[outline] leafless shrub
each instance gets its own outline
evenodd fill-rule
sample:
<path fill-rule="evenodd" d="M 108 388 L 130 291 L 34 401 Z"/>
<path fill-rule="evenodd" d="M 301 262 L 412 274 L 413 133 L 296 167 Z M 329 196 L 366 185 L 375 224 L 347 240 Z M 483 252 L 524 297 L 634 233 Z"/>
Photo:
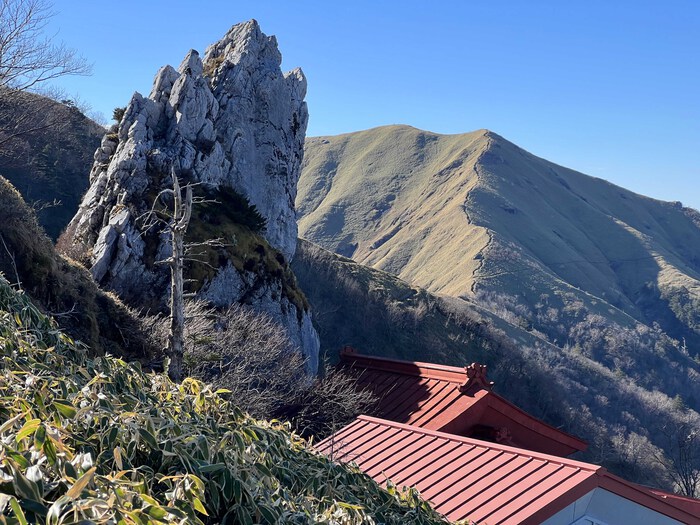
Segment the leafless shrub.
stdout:
<path fill-rule="evenodd" d="M 305 372 L 305 359 L 296 351 L 283 328 L 266 315 L 255 312 L 251 308 L 234 304 L 220 314 L 199 302 L 187 304 L 185 337 L 186 341 L 185 366 L 188 373 L 231 391 L 241 408 L 258 417 L 279 413 L 283 406 L 301 389 L 307 388 L 310 381 Z"/>
<path fill-rule="evenodd" d="M 287 407 L 287 413 L 295 430 L 303 436 L 313 436 L 318 439 L 326 437 L 351 421 L 360 414 L 367 413 L 370 408 L 376 404 L 377 398 L 369 391 L 358 388 L 356 378 L 336 368 L 331 368 L 325 376 L 316 380 L 307 388 L 298 393 L 296 406 Z"/>
<path fill-rule="evenodd" d="M 355 379 L 331 368 L 324 377 L 314 378 L 307 375 L 305 359 L 294 346 L 284 329 L 271 318 L 246 306 L 235 304 L 220 312 L 199 301 L 189 301 L 185 308 L 185 372 L 231 392 L 231 397 L 240 408 L 256 417 L 275 418 L 289 421 L 297 432 L 318 437 L 324 436 L 347 423 L 370 406 L 374 401 L 371 394 L 355 389 Z M 153 341 L 164 349 L 169 333 L 167 318 L 150 319 Z"/>

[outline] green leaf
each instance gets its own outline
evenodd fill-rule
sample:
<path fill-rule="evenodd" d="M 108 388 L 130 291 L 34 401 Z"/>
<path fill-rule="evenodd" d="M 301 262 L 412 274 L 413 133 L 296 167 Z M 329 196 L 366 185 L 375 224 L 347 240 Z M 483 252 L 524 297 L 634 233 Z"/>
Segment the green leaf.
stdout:
<path fill-rule="evenodd" d="M 268 467 L 261 463 L 257 462 L 256 464 L 255 462 L 255 468 L 262 474 L 267 477 L 274 477 Z"/>
<path fill-rule="evenodd" d="M 265 520 L 269 523 L 273 524 L 277 522 L 279 518 L 279 512 L 271 507 L 264 505 L 258 505 L 257 509 Z"/>
<path fill-rule="evenodd" d="M 23 499 L 20 504 L 23 508 L 37 515 L 42 516 L 46 516 L 48 510 L 46 506 L 41 503 L 34 500 L 27 499 Z"/>
<path fill-rule="evenodd" d="M 78 477 L 78 473 L 76 469 L 73 464 L 69 462 L 65 462 L 63 465 L 65 470 L 66 475 L 74 479 Z"/>
<path fill-rule="evenodd" d="M 233 487 L 233 491 L 234 501 L 238 503 L 241 503 L 242 497 L 242 484 L 240 480 L 238 479 L 234 479 L 232 485 Z"/>
<path fill-rule="evenodd" d="M 208 516 L 208 514 L 204 506 L 200 500 L 201 499 L 199 499 L 195 497 L 192 501 L 195 509 L 196 510 L 201 513 Z"/>
<path fill-rule="evenodd" d="M 154 436 L 149 432 L 146 429 L 140 428 L 139 433 L 141 437 L 150 447 L 154 449 L 158 449 L 159 447 L 158 443 Z"/>
<path fill-rule="evenodd" d="M 42 495 L 38 485 L 34 482 L 28 479 L 21 471 L 15 462 L 8 459 L 7 464 L 9 465 L 13 475 L 12 484 L 15 494 L 22 499 L 28 499 L 40 502 L 42 501 Z"/>
<path fill-rule="evenodd" d="M 239 522 L 245 525 L 253 525 L 254 523 L 253 519 L 248 509 L 240 505 L 236 508 L 236 512 Z"/>
<path fill-rule="evenodd" d="M 160 521 L 165 521 L 165 519 L 168 514 L 168 512 L 161 507 L 152 505 L 147 508 L 146 512 L 149 516 Z"/>
<path fill-rule="evenodd" d="M 116 440 L 118 436 L 118 428 L 115 426 L 111 428 L 109 434 L 108 432 L 106 447 L 111 447 L 112 445 Z"/>
<path fill-rule="evenodd" d="M 56 464 L 57 459 L 57 455 L 55 446 L 52 441 L 52 438 L 50 438 L 44 442 L 42 449 L 47 458 L 50 465 L 53 466 Z"/>
<path fill-rule="evenodd" d="M 66 418 L 71 419 L 77 414 L 77 410 L 69 401 L 65 400 L 54 400 L 53 404 L 60 414 Z"/>
<path fill-rule="evenodd" d="M 226 464 L 224 463 L 215 463 L 213 464 L 205 465 L 199 468 L 200 473 L 206 473 L 217 472 L 226 469 Z"/>
<path fill-rule="evenodd" d="M 15 439 L 17 443 L 18 443 L 27 437 L 34 433 L 41 423 L 40 419 L 32 419 L 27 421 L 20 430 L 17 434 Z"/>
<path fill-rule="evenodd" d="M 11 507 L 20 525 L 28 525 L 27 520 L 19 504 L 19 503 L 15 497 L 11 497 L 10 502 Z"/>
<path fill-rule="evenodd" d="M 36 431 L 34 435 L 34 448 L 38 451 L 43 449 L 46 438 L 46 429 L 44 425 L 40 424 Z"/>

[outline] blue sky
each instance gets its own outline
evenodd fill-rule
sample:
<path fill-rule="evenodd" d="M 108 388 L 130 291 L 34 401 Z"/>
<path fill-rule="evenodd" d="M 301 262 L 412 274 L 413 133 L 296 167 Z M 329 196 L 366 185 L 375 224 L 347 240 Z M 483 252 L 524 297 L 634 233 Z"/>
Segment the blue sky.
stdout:
<path fill-rule="evenodd" d="M 201 51 L 221 37 L 231 25 L 255 17 L 265 33 L 277 35 L 286 70 L 301 65 L 308 79 L 309 136 L 342 133 L 388 124 L 406 124 L 440 133 L 457 133 L 487 128 L 539 156 L 650 196 L 700 208 L 700 2 L 693 0 L 610 0 L 412 1 L 233 1 L 130 0 L 107 3 L 82 0 L 59 0 L 50 27 L 67 45 L 79 49 L 94 66 L 93 76 L 67 79 L 61 85 L 109 117 L 114 107 L 126 105 L 134 90 L 147 95 L 157 69 L 166 63 L 177 66 L 190 47 Z"/>

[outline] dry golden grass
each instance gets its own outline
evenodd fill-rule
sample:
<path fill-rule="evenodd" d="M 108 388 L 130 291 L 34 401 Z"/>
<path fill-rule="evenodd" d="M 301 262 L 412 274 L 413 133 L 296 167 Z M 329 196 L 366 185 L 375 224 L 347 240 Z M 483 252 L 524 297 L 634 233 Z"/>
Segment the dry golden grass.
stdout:
<path fill-rule="evenodd" d="M 105 292 L 98 287 L 87 270 L 76 262 L 57 253 L 52 243 L 38 223 L 35 215 L 25 203 L 17 190 L 5 179 L 0 176 L 0 272 L 13 284 L 19 285 L 43 311 L 53 314 L 62 326 L 71 336 L 84 342 L 98 353 L 110 353 L 148 360 L 156 350 L 150 348 L 137 316 L 124 305 L 115 295 Z"/>
<path fill-rule="evenodd" d="M 669 290 L 686 289 L 691 299 L 700 303 L 700 233 L 692 212 L 679 204 L 654 200 L 538 158 L 486 129 L 461 135 L 440 135 L 405 126 L 388 126 L 350 134 L 307 139 L 304 165 L 297 198 L 300 236 L 363 264 L 392 273 L 431 292 L 460 297 L 472 296 L 478 290 L 493 290 L 522 298 L 523 304 L 534 305 L 546 294 L 557 308 L 564 308 L 574 297 L 589 310 L 631 327 L 634 318 L 649 324 L 650 306 L 639 306 L 643 290 L 652 289 L 661 297 Z M 700 327 L 685 327 L 700 334 Z"/>
<path fill-rule="evenodd" d="M 477 256 L 488 243 L 489 236 L 484 228 L 471 222 L 463 210 L 470 191 L 477 182 L 475 164 L 486 144 L 484 131 L 454 136 L 436 135 L 405 126 L 389 126 L 354 134 L 308 139 L 303 174 L 299 183 L 297 205 L 300 215 L 299 225 L 300 235 L 361 263 L 396 274 L 403 279 L 433 291 L 458 295 L 471 288 L 474 273 L 480 265 Z"/>

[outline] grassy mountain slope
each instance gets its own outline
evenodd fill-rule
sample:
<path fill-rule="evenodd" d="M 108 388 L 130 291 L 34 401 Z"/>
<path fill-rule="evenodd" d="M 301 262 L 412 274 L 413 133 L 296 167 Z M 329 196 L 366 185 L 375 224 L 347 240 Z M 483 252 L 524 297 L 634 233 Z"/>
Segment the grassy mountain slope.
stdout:
<path fill-rule="evenodd" d="M 460 135 L 439 135 L 404 126 L 389 126 L 356 133 L 308 140 L 297 202 L 301 236 L 354 260 L 392 273 L 430 291 L 460 297 L 482 296 L 489 302 L 499 295 L 515 299 L 522 309 L 521 320 L 560 342 L 570 335 L 565 327 L 588 315 L 598 315 L 631 329 L 638 322 L 651 326 L 656 322 L 670 337 L 685 341 L 692 354 L 700 352 L 700 214 L 679 204 L 650 199 L 535 157 L 491 132 L 483 131 Z"/>
<path fill-rule="evenodd" d="M 473 274 L 479 266 L 477 258 L 489 241 L 488 231 L 470 223 L 464 213 L 463 206 L 469 192 L 477 181 L 474 168 L 483 146 L 483 134 L 479 132 L 447 137 L 442 137 L 404 126 L 389 126 L 352 134 L 307 139 L 302 177 L 299 182 L 297 202 L 300 236 L 357 261 L 395 274 L 405 280 L 437 292 L 461 292 L 470 288 Z M 461 242 L 454 242 L 454 231 L 460 231 Z"/>
<path fill-rule="evenodd" d="M 384 491 L 365 474 L 346 466 L 337 465 L 310 450 L 306 444 L 279 424 L 252 420 L 206 385 L 190 378 L 174 385 L 164 375 L 146 374 L 139 367 L 110 356 L 91 358 L 86 348 L 61 333 L 54 321 L 40 313 L 25 296 L 15 290 L 0 276 L 0 438 L 4 446 L 0 467 L 0 522 L 5 523 L 119 523 L 125 525 L 167 523 L 211 524 L 222 523 L 353 523 L 444 523 L 414 492 Z"/>
<path fill-rule="evenodd" d="M 2 142 L 2 130 L 25 131 L 12 140 L 0 144 L 0 174 L 12 182 L 29 204 L 38 206 L 58 200 L 60 205 L 42 209 L 38 212 L 39 222 L 54 241 L 76 212 L 81 198 L 88 186 L 88 176 L 93 160 L 93 155 L 105 131 L 102 127 L 83 115 L 77 108 L 32 93 L 21 93 L 14 97 L 3 97 L 3 106 L 0 110 L 0 142 Z"/>

